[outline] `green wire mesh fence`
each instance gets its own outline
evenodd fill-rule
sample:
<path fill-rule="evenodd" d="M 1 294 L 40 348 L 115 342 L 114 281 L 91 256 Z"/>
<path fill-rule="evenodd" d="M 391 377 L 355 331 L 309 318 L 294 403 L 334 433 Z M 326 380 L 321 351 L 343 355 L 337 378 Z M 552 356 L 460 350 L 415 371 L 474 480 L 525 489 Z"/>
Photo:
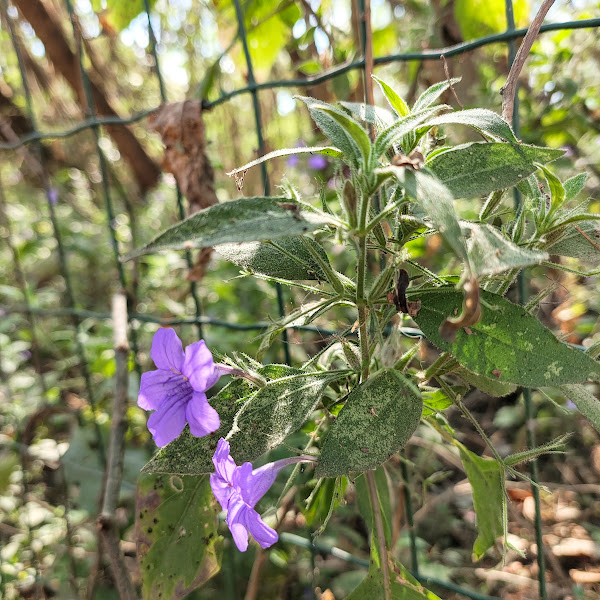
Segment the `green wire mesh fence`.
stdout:
<path fill-rule="evenodd" d="M 91 378 L 81 329 L 84 320 L 103 321 L 110 319 L 110 314 L 81 309 L 75 295 L 69 254 L 65 246 L 57 213 L 55 193 L 48 178 L 41 141 L 46 139 L 71 137 L 85 130 L 92 130 L 100 173 L 102 194 L 115 266 L 120 288 L 130 290 L 133 282 L 129 281 L 121 260 L 122 256 L 115 223 L 115 209 L 106 157 L 100 143 L 101 129 L 108 125 L 128 125 L 144 119 L 158 108 L 137 112 L 126 118 L 98 115 L 88 75 L 86 70 L 83 44 L 77 42 L 77 57 L 85 98 L 85 119 L 70 128 L 60 131 L 42 131 L 38 128 L 33 99 L 19 37 L 15 31 L 14 20 L 9 14 L 8 0 L 0 0 L 3 22 L 7 24 L 20 71 L 27 115 L 32 126 L 31 131 L 17 138 L 0 143 L 4 159 L 10 160 L 10 152 L 29 147 L 36 157 L 47 201 L 46 205 L 56 243 L 58 266 L 65 285 L 64 306 L 52 310 L 36 307 L 17 249 L 11 241 L 11 224 L 6 211 L 7 200 L 0 180 L 0 223 L 7 233 L 5 240 L 12 254 L 15 280 L 22 293 L 22 304 L 4 307 L 5 313 L 22 313 L 27 321 L 31 339 L 31 360 L 37 374 L 42 397 L 46 397 L 48 388 L 40 361 L 39 325 L 41 320 L 52 317 L 66 317 L 70 320 L 78 363 L 91 407 L 95 408 L 96 394 Z M 239 40 L 242 44 L 247 70 L 247 85 L 203 102 L 203 109 L 210 109 L 242 94 L 250 94 L 252 103 L 259 156 L 264 152 L 265 144 L 261 114 L 260 92 L 281 88 L 313 86 L 330 80 L 350 71 L 362 71 L 369 78 L 368 39 L 363 21 L 361 58 L 332 68 L 317 76 L 300 79 L 278 80 L 259 83 L 255 78 L 244 18 L 244 10 L 239 0 L 234 0 Z M 375 66 L 398 62 L 438 60 L 460 55 L 494 43 L 505 42 L 509 49 L 509 64 L 514 60 L 516 41 L 528 30 L 515 28 L 512 0 L 505 0 L 508 29 L 504 32 L 441 49 L 374 57 L 371 63 Z M 205 327 L 227 328 L 234 330 L 260 330 L 268 328 L 269 323 L 235 324 L 203 315 L 196 282 L 190 282 L 190 292 L 194 306 L 194 315 L 184 318 L 164 319 L 151 315 L 129 312 L 129 317 L 133 356 L 137 356 L 137 325 L 146 322 L 167 325 L 194 324 L 201 338 Z M 402 472 L 405 493 L 404 502 L 409 531 L 413 574 L 425 585 L 432 585 L 477 600 L 493 598 L 445 581 L 422 575 L 419 569 L 410 487 L 409 470 L 403 460 Z M 368 561 L 351 555 L 337 548 L 302 538 L 294 534 L 284 533 L 280 538 L 285 542 L 307 548 L 311 553 L 326 552 L 345 560 L 368 568 Z M 149 0 L 144 0 L 148 31 L 149 48 L 160 93 L 161 105 L 167 103 L 167 93 L 157 50 L 157 40 L 153 27 Z M 541 32 L 600 27 L 600 17 L 542 25 Z M 533 413 L 530 390 L 524 390 L 528 427 L 528 446 L 534 447 Z M 535 505 L 535 529 L 538 548 L 543 548 L 539 491 L 533 486 Z M 537 556 L 539 571 L 539 599 L 547 600 L 544 552 L 538 551 Z M 82 35 L 76 26 L 76 15 L 71 0 L 65 0 L 65 7 L 71 19 L 75 41 Z M 270 186 L 266 167 L 264 162 L 261 166 L 261 177 L 265 195 L 269 194 Z M 525 278 L 519 278 L 519 300 L 525 304 L 527 293 Z M 185 216 L 182 192 L 177 188 L 176 200 L 179 217 Z M 101 431 L 96 427 L 97 444 L 103 462 L 106 456 Z M 284 297 L 277 283 L 277 307 L 280 315 L 284 316 Z M 330 335 L 334 332 L 307 326 L 289 328 Z M 283 347 L 286 363 L 291 361 L 287 335 L 284 331 Z M 519 136 L 518 103 L 514 112 L 513 128 Z M 531 463 L 531 478 L 537 482 L 536 461 Z M 360 0 L 359 7 L 364 15 L 366 1 Z M 189 252 L 186 258 L 188 267 L 193 266 Z M 515 190 L 515 203 L 521 200 Z M 140 374 L 140 367 L 136 359 L 135 367 Z"/>

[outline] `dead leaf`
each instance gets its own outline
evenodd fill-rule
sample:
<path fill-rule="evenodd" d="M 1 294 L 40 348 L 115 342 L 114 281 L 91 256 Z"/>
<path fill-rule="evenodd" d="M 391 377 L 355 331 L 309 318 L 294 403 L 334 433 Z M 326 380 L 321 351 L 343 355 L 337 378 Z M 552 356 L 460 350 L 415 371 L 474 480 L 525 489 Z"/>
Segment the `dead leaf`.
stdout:
<path fill-rule="evenodd" d="M 163 163 L 164 170 L 173 174 L 182 192 L 189 201 L 189 215 L 218 203 L 214 185 L 214 172 L 205 152 L 205 133 L 202 117 L 202 106 L 200 100 L 187 100 L 183 102 L 167 104 L 160 107 L 149 119 L 152 128 L 160 134 L 165 148 Z"/>
<path fill-rule="evenodd" d="M 189 202 L 188 215 L 218 203 L 214 185 L 214 172 L 205 152 L 205 132 L 202 117 L 202 106 L 200 100 L 187 100 L 183 102 L 163 105 L 148 119 L 152 128 L 160 134 L 165 148 L 162 166 L 164 170 L 174 175 L 179 187 Z M 188 274 L 188 280 L 199 282 L 203 277 L 212 252 L 211 248 L 204 248 L 200 252 L 194 266 Z"/>

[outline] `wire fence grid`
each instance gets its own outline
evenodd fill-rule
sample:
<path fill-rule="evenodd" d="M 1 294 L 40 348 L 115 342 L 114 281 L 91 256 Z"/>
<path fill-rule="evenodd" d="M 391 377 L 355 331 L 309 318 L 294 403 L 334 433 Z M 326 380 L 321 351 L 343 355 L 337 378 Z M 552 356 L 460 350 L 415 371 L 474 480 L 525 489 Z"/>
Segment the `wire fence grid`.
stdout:
<path fill-rule="evenodd" d="M 127 280 L 116 232 L 114 203 L 112 197 L 107 159 L 100 143 L 101 128 L 108 125 L 127 125 L 142 120 L 160 107 L 134 113 L 130 117 L 102 116 L 97 114 L 88 73 L 84 65 L 84 45 L 77 42 L 77 57 L 85 98 L 85 119 L 68 129 L 57 131 L 42 131 L 38 127 L 26 66 L 7 0 L 0 0 L 3 18 L 7 24 L 20 71 L 27 113 L 32 126 L 31 132 L 14 139 L 0 143 L 0 150 L 14 151 L 31 146 L 38 161 L 47 200 L 46 204 L 57 249 L 59 271 L 65 282 L 65 305 L 57 309 L 36 308 L 17 250 L 11 241 L 11 223 L 6 211 L 7 199 L 0 180 L 0 223 L 7 233 L 5 240 L 12 255 L 15 280 L 22 293 L 23 304 L 3 307 L 4 313 L 22 313 L 28 322 L 31 336 L 31 359 L 43 397 L 47 395 L 48 388 L 43 371 L 40 367 L 38 328 L 39 320 L 55 316 L 69 317 L 71 323 L 78 361 L 90 405 L 95 408 L 96 396 L 91 379 L 85 347 L 81 339 L 81 326 L 85 319 L 104 321 L 111 319 L 111 314 L 86 310 L 80 307 L 74 294 L 70 260 L 58 222 L 55 194 L 48 176 L 41 141 L 46 139 L 71 137 L 85 130 L 92 130 L 101 178 L 101 187 L 112 249 L 120 287 L 124 290 L 130 290 L 132 283 Z M 367 55 L 367 38 L 364 26 L 362 33 L 362 57 L 332 68 L 320 75 L 301 79 L 278 80 L 259 83 L 255 79 L 244 20 L 244 11 L 239 0 L 234 0 L 239 40 L 242 44 L 247 70 L 247 85 L 224 94 L 212 101 L 203 100 L 203 109 L 210 109 L 242 94 L 250 94 L 252 103 L 259 156 L 264 152 L 265 144 L 259 95 L 261 91 L 279 88 L 311 86 L 328 81 L 352 70 L 362 70 L 365 77 L 370 77 Z M 515 29 L 512 0 L 505 0 L 508 29 L 502 33 L 484 37 L 447 48 L 374 57 L 371 63 L 376 66 L 397 62 L 438 60 L 460 55 L 491 44 L 503 42 L 509 47 L 509 67 L 515 56 L 516 40 L 524 36 L 528 29 Z M 230 323 L 203 315 L 196 282 L 190 282 L 190 293 L 194 302 L 195 314 L 186 318 L 164 319 L 157 316 L 128 312 L 135 368 L 140 373 L 136 332 L 138 325 L 145 322 L 167 325 L 195 324 L 200 338 L 206 326 L 240 330 L 267 329 L 267 322 L 244 325 Z M 405 483 L 405 509 L 411 545 L 411 573 L 425 585 L 433 585 L 475 600 L 500 600 L 443 580 L 423 575 L 419 568 L 408 468 L 403 460 L 402 473 Z M 283 533 L 280 538 L 285 542 L 307 548 L 311 553 L 324 552 L 361 566 L 368 567 L 368 561 L 336 548 L 289 533 Z M 161 106 L 167 102 L 167 92 L 161 70 L 149 0 L 144 0 L 149 40 L 149 51 L 160 92 Z M 600 27 L 600 17 L 542 25 L 540 32 Z M 530 390 L 523 390 L 528 427 L 528 446 L 535 446 L 533 413 Z M 535 529 L 538 548 L 543 548 L 539 491 L 533 486 L 535 505 Z M 544 552 L 537 551 L 539 573 L 539 599 L 547 600 Z M 65 6 L 71 21 L 74 39 L 78 40 L 81 35 L 72 1 L 65 0 Z M 525 303 L 527 295 L 527 282 L 521 273 L 518 284 L 520 302 Z M 261 177 L 265 195 L 269 195 L 270 185 L 266 166 L 264 162 L 261 166 Z M 186 217 L 182 194 L 178 187 L 175 199 L 180 219 Z M 285 316 L 282 288 L 277 284 L 277 306 L 280 316 Z M 102 461 L 106 460 L 104 443 L 98 426 L 95 432 Z M 289 329 L 317 332 L 328 335 L 335 333 L 311 326 L 296 326 Z M 283 335 L 283 349 L 288 365 L 291 361 L 286 330 Z M 519 135 L 518 103 L 516 104 L 512 123 L 515 134 Z M 536 461 L 531 463 L 531 478 L 537 482 Z M 365 0 L 359 0 L 359 10 L 365 14 Z M 188 266 L 193 266 L 189 252 L 186 257 Z M 520 197 L 515 189 L 515 203 L 519 205 Z M 416 329 L 405 333 L 419 336 Z"/>

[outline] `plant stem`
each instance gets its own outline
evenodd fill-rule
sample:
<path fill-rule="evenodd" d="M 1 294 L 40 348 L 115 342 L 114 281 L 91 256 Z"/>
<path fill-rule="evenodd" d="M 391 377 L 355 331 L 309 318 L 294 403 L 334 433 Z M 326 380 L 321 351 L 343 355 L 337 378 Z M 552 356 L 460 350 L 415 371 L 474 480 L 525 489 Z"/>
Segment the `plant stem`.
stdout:
<path fill-rule="evenodd" d="M 384 600 L 391 600 L 391 595 L 389 569 L 388 559 L 381 510 L 377 493 L 375 480 L 374 471 L 370 470 L 365 473 L 369 494 L 373 508 L 373 512 L 375 524 L 375 533 L 379 550 L 380 559 L 383 578 L 384 590 Z"/>

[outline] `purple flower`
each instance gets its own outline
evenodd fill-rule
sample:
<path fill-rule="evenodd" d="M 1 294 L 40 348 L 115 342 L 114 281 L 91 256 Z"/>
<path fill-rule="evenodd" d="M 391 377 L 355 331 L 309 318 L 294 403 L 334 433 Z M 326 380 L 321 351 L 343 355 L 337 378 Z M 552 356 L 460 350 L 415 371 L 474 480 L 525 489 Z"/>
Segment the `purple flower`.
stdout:
<path fill-rule="evenodd" d="M 328 167 L 328 162 L 326 158 L 322 155 L 314 154 L 309 157 L 308 162 L 309 167 L 315 170 L 323 170 Z"/>
<path fill-rule="evenodd" d="M 289 156 L 286 162 L 287 166 L 291 168 L 295 167 L 299 164 L 300 160 L 300 157 L 296 154 L 294 154 Z"/>
<path fill-rule="evenodd" d="M 148 429 L 152 434 L 157 447 L 165 446 L 179 436 L 187 421 L 193 436 L 202 437 L 217 430 L 220 425 L 218 413 L 208 403 L 205 392 L 215 384 L 224 371 L 214 364 L 212 355 L 203 340 L 187 346 L 184 353 L 182 343 L 173 329 L 160 328 L 154 336 L 150 355 L 158 369 L 142 374 L 138 403 L 141 408 L 155 411 L 148 420 Z"/>
<path fill-rule="evenodd" d="M 254 507 L 269 489 L 281 469 L 293 463 L 314 461 L 314 457 L 306 456 L 300 456 L 279 460 L 253 470 L 251 462 L 246 462 L 238 467 L 230 455 L 230 444 L 221 437 L 213 458 L 216 472 L 210 475 L 210 483 L 214 494 L 224 510 L 228 510 L 227 519 L 227 524 L 232 533 L 235 544 L 240 551 L 245 551 L 248 546 L 248 530 L 263 549 L 272 546 L 278 539 L 278 534 L 270 527 L 264 523 Z"/>

